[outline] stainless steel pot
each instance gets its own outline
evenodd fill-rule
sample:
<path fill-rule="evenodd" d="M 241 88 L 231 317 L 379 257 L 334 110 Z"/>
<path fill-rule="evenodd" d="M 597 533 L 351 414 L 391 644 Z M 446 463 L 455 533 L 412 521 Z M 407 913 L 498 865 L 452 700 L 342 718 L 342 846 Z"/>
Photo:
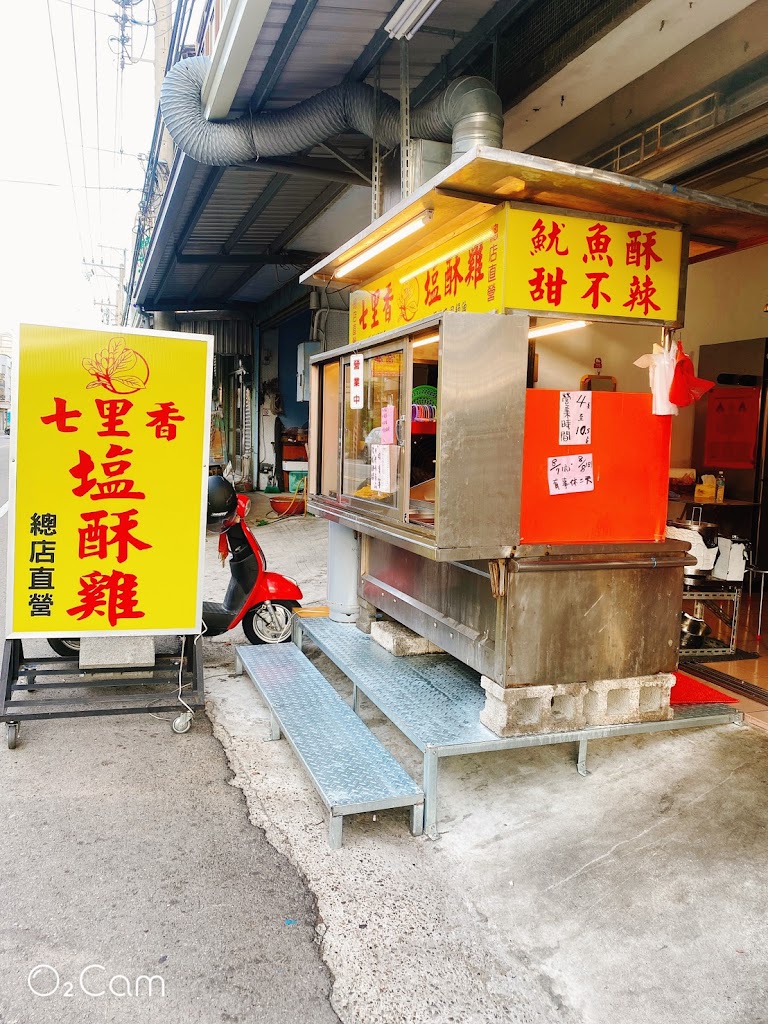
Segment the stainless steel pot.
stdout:
<path fill-rule="evenodd" d="M 693 616 L 686 612 L 683 612 L 681 618 L 681 631 L 685 634 L 693 636 L 705 636 L 711 633 L 711 627 L 706 623 L 704 619 Z"/>
<path fill-rule="evenodd" d="M 710 523 L 692 519 L 686 520 L 670 520 L 668 524 L 679 529 L 687 529 L 698 533 L 702 538 L 706 547 L 711 548 L 717 547 L 718 541 L 718 528 L 717 524 Z"/>
<path fill-rule="evenodd" d="M 718 541 L 719 529 L 717 524 L 704 522 L 699 518 L 677 520 L 668 520 L 668 525 L 676 528 L 698 534 L 707 549 L 718 548 Z M 712 569 L 697 565 L 686 566 L 684 570 L 684 576 L 687 580 L 710 576 Z"/>

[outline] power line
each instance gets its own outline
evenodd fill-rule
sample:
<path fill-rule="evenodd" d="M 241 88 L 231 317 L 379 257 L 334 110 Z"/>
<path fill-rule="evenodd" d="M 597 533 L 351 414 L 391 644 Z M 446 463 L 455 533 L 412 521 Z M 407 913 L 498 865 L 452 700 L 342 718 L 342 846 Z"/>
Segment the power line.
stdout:
<path fill-rule="evenodd" d="M 61 118 L 64 137 L 66 158 L 72 195 L 73 208 L 76 222 L 82 257 L 85 258 L 85 250 L 79 221 L 76 198 L 74 188 L 74 182 L 69 150 L 69 146 L 61 90 L 60 77 L 54 38 L 50 0 L 46 0 L 50 35 L 53 56 Z"/>
<path fill-rule="evenodd" d="M 74 14 L 72 4 L 70 7 L 71 35 L 74 59 L 75 81 L 76 88 L 77 110 L 81 146 L 80 151 L 83 174 L 83 182 L 87 187 L 87 175 L 84 150 L 85 142 L 82 119 L 82 109 L 80 93 L 78 59 L 74 23 Z M 86 220 L 91 248 L 91 252 L 95 254 L 95 248 L 89 199 L 86 191 Z"/>
<path fill-rule="evenodd" d="M 96 0 L 92 0 L 93 4 L 94 61 L 95 75 L 95 100 L 97 156 L 96 154 L 97 168 L 97 179 L 99 190 L 98 194 L 99 230 L 100 235 L 103 231 L 103 212 L 101 200 L 101 158 L 100 135 L 100 118 L 99 111 L 100 107 L 99 92 L 99 83 L 97 41 Z"/>

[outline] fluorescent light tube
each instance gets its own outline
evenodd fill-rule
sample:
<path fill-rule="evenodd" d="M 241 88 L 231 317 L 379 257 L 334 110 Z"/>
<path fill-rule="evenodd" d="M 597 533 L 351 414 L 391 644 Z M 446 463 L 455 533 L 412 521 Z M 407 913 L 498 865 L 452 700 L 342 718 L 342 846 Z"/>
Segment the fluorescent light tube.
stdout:
<path fill-rule="evenodd" d="M 400 39 L 404 37 L 410 40 L 439 5 L 442 0 L 405 0 L 384 27 L 390 38 Z"/>
<path fill-rule="evenodd" d="M 433 210 L 426 210 L 412 220 L 406 223 L 366 250 L 339 266 L 335 272 L 334 277 L 340 278 L 345 276 L 355 269 L 422 228 L 432 219 Z"/>
<path fill-rule="evenodd" d="M 588 326 L 588 321 L 576 320 L 544 327 L 538 327 L 534 328 L 528 332 L 528 338 L 534 338 L 552 334 L 570 331 L 582 328 Z"/>
<path fill-rule="evenodd" d="M 440 333 L 435 333 L 428 336 L 415 341 L 412 343 L 412 347 L 415 348 L 423 346 L 439 341 Z"/>

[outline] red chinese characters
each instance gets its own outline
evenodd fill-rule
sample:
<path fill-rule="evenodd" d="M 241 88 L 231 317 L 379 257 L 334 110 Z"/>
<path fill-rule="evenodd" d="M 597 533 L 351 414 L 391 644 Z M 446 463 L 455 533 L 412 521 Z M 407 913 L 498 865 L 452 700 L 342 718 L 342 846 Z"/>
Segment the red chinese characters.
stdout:
<path fill-rule="evenodd" d="M 136 481 L 133 465 L 134 448 L 129 446 L 133 430 L 151 430 L 158 441 L 174 442 L 186 418 L 174 401 L 163 401 L 142 410 L 127 398 L 93 399 L 100 429 L 96 429 L 96 436 L 105 439 L 104 446 L 99 453 L 76 447 L 77 460 L 67 471 L 76 483 L 71 490 L 75 498 L 106 505 L 81 511 L 76 535 L 77 555 L 80 560 L 98 559 L 104 567 L 79 577 L 78 604 L 67 609 L 67 614 L 80 621 L 103 618 L 110 627 L 118 627 L 123 620 L 142 619 L 140 573 L 132 570 L 141 566 L 141 554 L 154 546 L 142 535 L 138 506 L 114 509 L 114 501 L 144 502 L 147 493 Z M 55 594 L 54 582 L 57 546 L 67 543 L 57 525 L 57 517 L 50 513 L 37 513 L 31 518 L 30 583 L 30 616 L 50 616 Z M 62 433 L 76 433 L 85 423 L 81 410 L 67 408 L 66 399 L 55 397 L 53 413 L 39 417 L 42 423 Z"/>
<path fill-rule="evenodd" d="M 136 619 L 143 618 L 145 613 L 139 609 L 137 596 L 138 582 L 136 575 L 113 570 L 109 575 L 99 572 L 94 572 L 80 578 L 81 589 L 77 593 L 82 602 L 78 606 L 68 609 L 66 613 L 82 621 L 94 615 L 107 618 L 110 626 L 115 627 L 121 619 Z"/>
<path fill-rule="evenodd" d="M 648 316 L 651 309 L 657 312 L 660 311 L 660 306 L 656 304 L 652 301 L 652 296 L 656 294 L 656 289 L 650 277 L 646 274 L 642 283 L 637 275 L 634 276 L 630 285 L 630 289 L 629 300 L 622 305 L 633 311 L 637 308 L 642 308 L 644 316 Z"/>
<path fill-rule="evenodd" d="M 612 239 L 608 232 L 607 226 L 599 222 L 589 227 L 586 238 L 587 252 L 582 257 L 583 262 L 594 261 L 605 261 L 609 267 L 613 267 L 613 259 L 609 251 Z"/>
<path fill-rule="evenodd" d="M 562 241 L 560 237 L 563 231 L 564 223 L 559 224 L 553 220 L 549 229 L 539 217 L 533 226 L 531 241 L 531 255 L 553 251 L 557 256 L 565 256 L 569 254 L 569 247 L 561 248 Z"/>
<path fill-rule="evenodd" d="M 555 274 L 545 272 L 544 268 L 540 267 L 535 269 L 535 277 L 529 280 L 531 298 L 535 302 L 546 300 L 547 304 L 554 307 L 560 306 L 562 299 L 562 292 L 564 285 L 568 283 L 561 267 L 556 268 Z"/>
<path fill-rule="evenodd" d="M 580 297 L 583 299 L 590 299 L 593 310 L 599 309 L 602 303 L 609 303 L 613 300 L 608 292 L 603 290 L 604 284 L 611 276 L 605 272 L 593 272 L 585 275 L 590 282 L 586 292 Z"/>

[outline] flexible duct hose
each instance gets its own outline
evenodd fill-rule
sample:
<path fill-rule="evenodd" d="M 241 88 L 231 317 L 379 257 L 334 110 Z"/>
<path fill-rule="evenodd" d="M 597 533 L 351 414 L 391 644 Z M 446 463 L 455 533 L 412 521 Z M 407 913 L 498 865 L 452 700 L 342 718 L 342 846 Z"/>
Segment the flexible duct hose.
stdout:
<path fill-rule="evenodd" d="M 373 138 L 375 126 L 375 91 L 366 84 L 349 82 L 332 87 L 286 110 L 247 115 L 229 122 L 210 122 L 205 119 L 201 92 L 210 62 L 208 57 L 198 56 L 178 62 L 166 76 L 161 89 L 160 106 L 165 124 L 175 143 L 183 152 L 201 164 L 212 166 L 227 166 L 262 157 L 293 155 L 350 129 Z M 453 159 L 477 144 L 501 147 L 502 136 L 501 101 L 489 82 L 479 77 L 467 77 L 455 80 L 442 94 L 413 111 L 411 115 L 411 133 L 413 137 L 453 143 Z M 393 148 L 400 143 L 399 102 L 382 92 L 379 97 L 378 138 L 386 148 Z"/>

